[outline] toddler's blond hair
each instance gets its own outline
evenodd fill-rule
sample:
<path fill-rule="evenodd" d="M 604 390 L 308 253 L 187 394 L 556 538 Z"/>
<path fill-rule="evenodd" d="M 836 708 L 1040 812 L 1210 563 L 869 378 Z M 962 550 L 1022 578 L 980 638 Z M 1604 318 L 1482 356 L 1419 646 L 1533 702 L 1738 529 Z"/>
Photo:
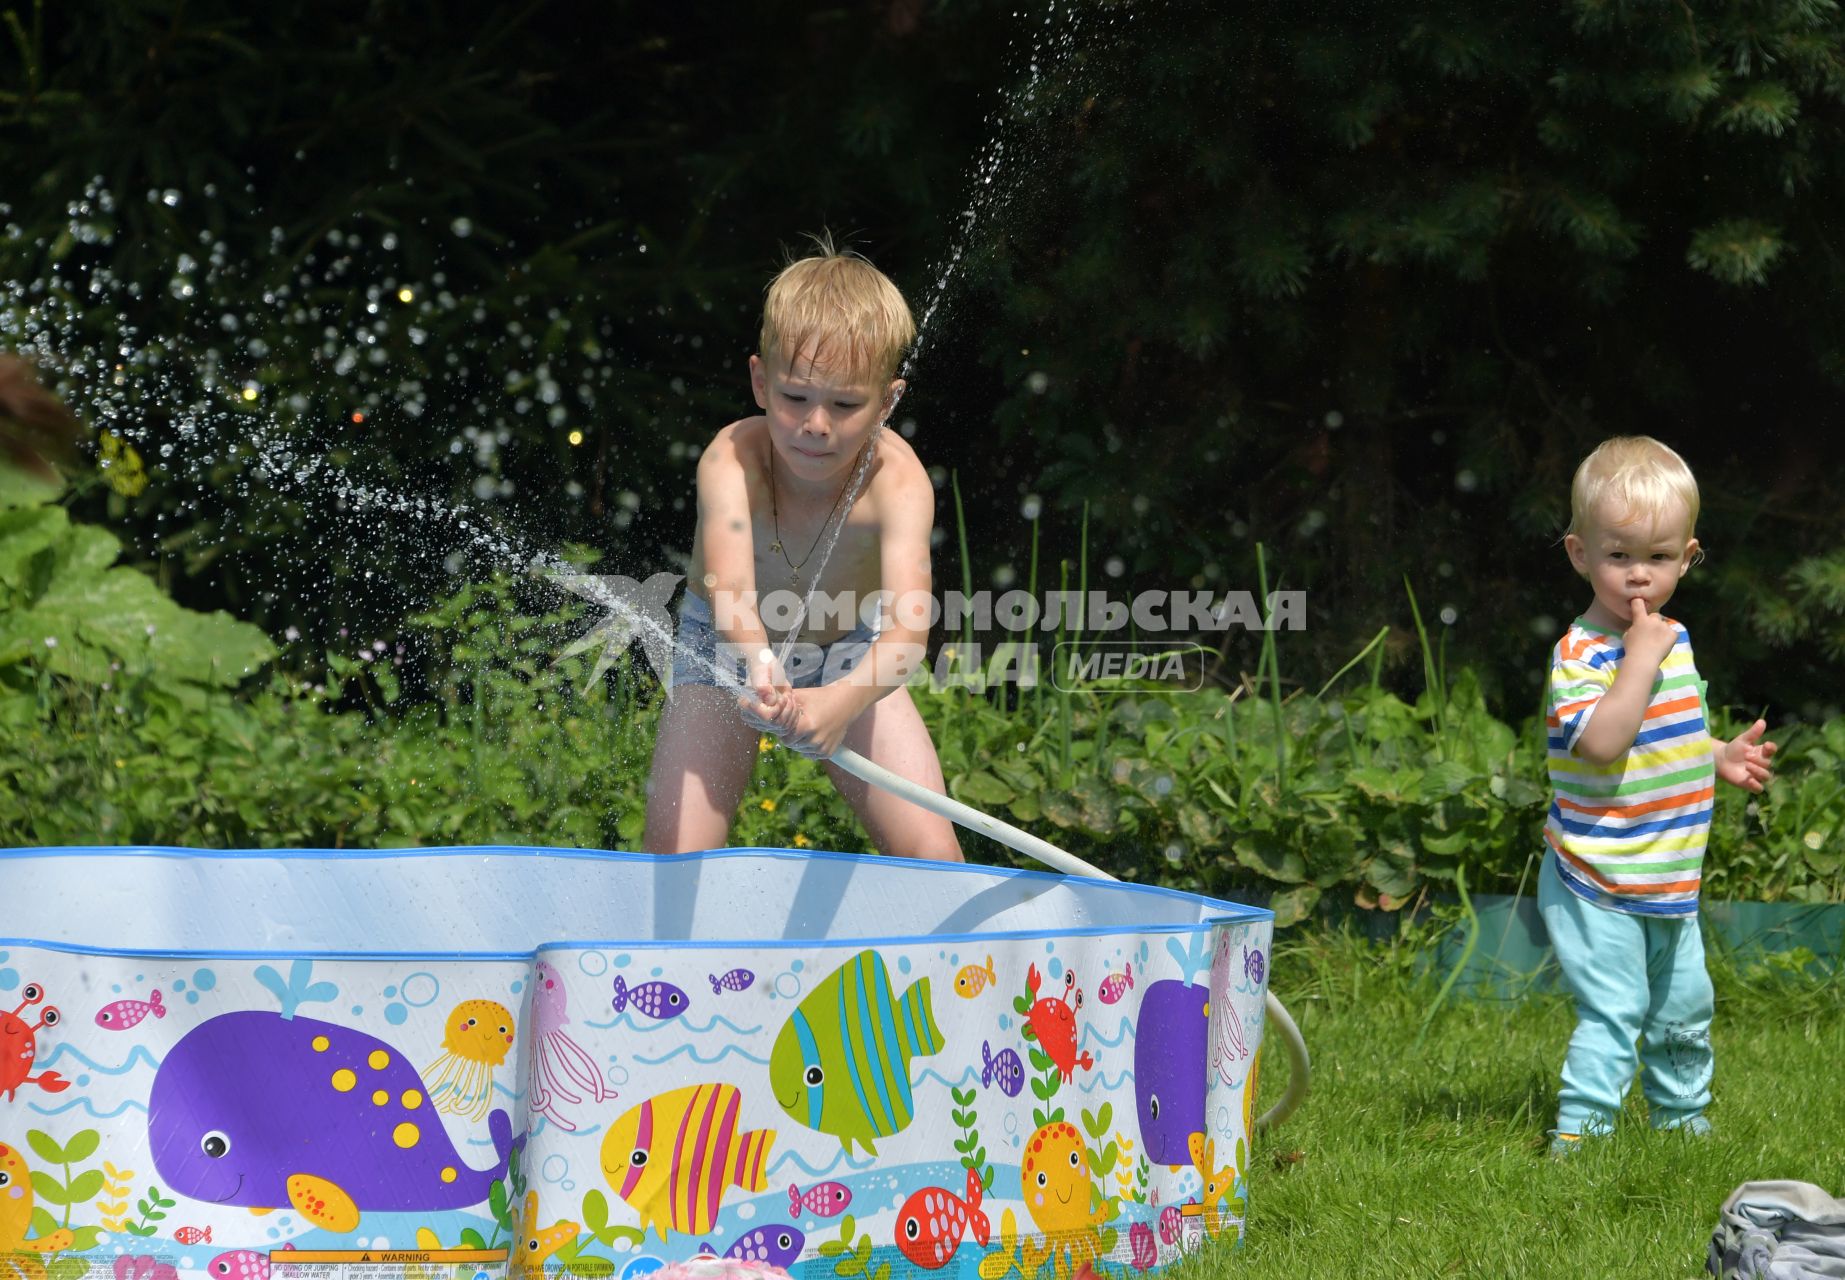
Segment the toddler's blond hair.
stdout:
<path fill-rule="evenodd" d="M 1614 498 L 1626 508 L 1628 522 L 1645 519 L 1655 522 L 1675 503 L 1682 503 L 1687 515 L 1686 537 L 1694 535 L 1700 510 L 1699 488 L 1689 467 L 1676 451 L 1649 436 L 1619 436 L 1606 440 L 1584 459 L 1574 474 L 1571 490 L 1572 517 L 1568 532 L 1579 536 L 1603 498 Z"/>
<path fill-rule="evenodd" d="M 898 287 L 864 257 L 849 249 L 838 249 L 825 234 L 813 238 L 817 254 L 791 262 L 770 282 L 766 294 L 758 351 L 766 359 L 776 355 L 789 362 L 803 354 L 839 367 L 848 376 L 882 382 L 893 376 L 916 331 L 912 314 Z"/>

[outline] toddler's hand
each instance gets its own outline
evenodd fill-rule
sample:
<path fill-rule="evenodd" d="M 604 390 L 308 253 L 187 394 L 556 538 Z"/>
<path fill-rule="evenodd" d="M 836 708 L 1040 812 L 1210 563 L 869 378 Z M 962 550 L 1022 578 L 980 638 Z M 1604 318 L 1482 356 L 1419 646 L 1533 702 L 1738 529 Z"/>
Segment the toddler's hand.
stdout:
<path fill-rule="evenodd" d="M 1624 635 L 1624 646 L 1627 658 L 1650 662 L 1655 666 L 1662 662 L 1677 642 L 1677 631 L 1673 624 L 1661 616 L 1649 612 L 1644 600 L 1637 597 L 1631 601 L 1632 619 Z"/>
<path fill-rule="evenodd" d="M 1733 785 L 1760 793 L 1771 778 L 1771 758 L 1777 750 L 1776 743 L 1760 741 L 1766 727 L 1765 720 L 1759 719 L 1728 743 L 1722 744 L 1714 754 L 1718 776 Z"/>

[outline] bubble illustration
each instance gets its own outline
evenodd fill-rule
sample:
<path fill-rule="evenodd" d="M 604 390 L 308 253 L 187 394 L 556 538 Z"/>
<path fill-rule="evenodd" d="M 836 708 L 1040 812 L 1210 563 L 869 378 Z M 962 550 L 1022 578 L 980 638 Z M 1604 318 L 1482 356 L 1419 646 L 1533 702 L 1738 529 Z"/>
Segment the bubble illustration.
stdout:
<path fill-rule="evenodd" d="M 411 1007 L 422 1008 L 434 1003 L 440 993 L 440 983 L 434 975 L 425 971 L 419 971 L 409 975 L 403 979 L 400 989 L 402 1000 Z"/>
<path fill-rule="evenodd" d="M 606 974 L 608 970 L 608 962 L 606 957 L 598 952 L 586 951 L 580 954 L 578 964 L 579 970 L 588 977 L 600 977 Z"/>

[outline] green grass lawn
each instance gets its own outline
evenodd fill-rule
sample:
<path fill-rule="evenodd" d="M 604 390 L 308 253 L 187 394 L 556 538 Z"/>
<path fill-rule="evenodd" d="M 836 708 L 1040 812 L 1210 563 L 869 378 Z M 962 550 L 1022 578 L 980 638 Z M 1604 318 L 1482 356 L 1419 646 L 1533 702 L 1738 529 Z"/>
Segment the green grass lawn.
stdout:
<path fill-rule="evenodd" d="M 1417 1038 L 1436 984 L 1413 973 L 1417 948 L 1409 944 L 1377 947 L 1346 937 L 1322 935 L 1276 946 L 1272 983 L 1300 1024 L 1314 1062 L 1313 1089 L 1304 1107 L 1281 1128 L 1258 1139 L 1250 1159 L 1248 1236 L 1240 1247 L 1209 1247 L 1170 1272 L 1178 1280 L 1224 1275 L 1260 1277 L 1688 1277 L 1700 1275 L 1721 1201 L 1742 1181 L 1781 1178 L 1812 1181 L 1837 1194 L 1845 1189 L 1845 984 L 1712 967 L 1718 988 L 1713 1136 L 1701 1141 L 1649 1130 L 1637 1088 L 1617 1134 L 1562 1162 L 1546 1158 L 1546 1130 L 1554 1118 L 1557 1074 L 1574 1019 L 1563 997 L 1541 995 L 1516 1004 L 1450 1001 Z M 1264 1105 L 1278 1092 L 1284 1060 L 1277 1049 L 1265 1058 Z"/>

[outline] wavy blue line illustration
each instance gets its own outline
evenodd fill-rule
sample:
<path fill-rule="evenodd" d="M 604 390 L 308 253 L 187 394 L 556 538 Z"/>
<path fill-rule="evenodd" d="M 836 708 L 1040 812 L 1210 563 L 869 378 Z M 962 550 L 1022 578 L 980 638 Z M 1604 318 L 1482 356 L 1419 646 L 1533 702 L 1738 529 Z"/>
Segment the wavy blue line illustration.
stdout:
<path fill-rule="evenodd" d="M 849 1172 L 862 1172 L 876 1165 L 876 1158 L 867 1156 L 863 1163 L 853 1162 L 842 1147 L 831 1162 L 822 1167 L 816 1167 L 803 1158 L 798 1151 L 790 1149 L 772 1161 L 767 1174 L 772 1179 L 778 1177 L 783 1167 L 792 1163 L 808 1179 L 829 1177 L 843 1165 Z"/>
<path fill-rule="evenodd" d="M 748 1028 L 741 1027 L 720 1015 L 714 1015 L 710 1022 L 702 1026 L 686 1022 L 687 1029 L 699 1033 L 707 1032 L 720 1025 L 740 1036 L 753 1036 L 761 1033 L 764 1028 L 760 1025 Z"/>
<path fill-rule="evenodd" d="M 1110 1048 L 1117 1047 L 1133 1036 L 1133 1027 L 1131 1021 L 1123 1014 L 1119 1024 L 1119 1033 L 1111 1040 L 1098 1029 L 1093 1022 L 1085 1024 L 1080 1038 L 1079 1047 L 1087 1047 L 1092 1044 Z"/>
<path fill-rule="evenodd" d="M 693 1044 L 685 1044 L 658 1058 L 648 1058 L 637 1053 L 634 1060 L 648 1066 L 656 1066 L 688 1054 L 693 1061 L 701 1065 L 716 1063 L 733 1054 L 740 1056 L 751 1062 L 768 1067 L 770 1059 L 749 1054 L 736 1045 L 726 1045 L 709 1058 L 698 1055 Z"/>
<path fill-rule="evenodd" d="M 1098 1091 L 1112 1091 L 1118 1088 L 1124 1083 L 1133 1079 L 1134 1073 L 1130 1070 L 1124 1070 L 1111 1081 L 1104 1072 L 1098 1070 L 1089 1076 L 1086 1083 L 1077 1086 L 1078 1091 L 1084 1094 L 1092 1094 Z"/>
<path fill-rule="evenodd" d="M 690 1021 L 688 1017 L 660 1020 L 644 1017 L 638 1020 L 624 1010 L 607 1022 L 585 1021 L 582 1025 L 601 1030 L 621 1028 L 651 1035 L 663 1031 L 706 1033 L 721 1025 L 737 1036 L 754 1037 L 763 1031 L 763 1026 L 743 1027 L 719 1015 L 714 1015 L 710 1021 L 702 1026 Z"/>
<path fill-rule="evenodd" d="M 79 1097 L 56 1107 L 47 1108 L 35 1102 L 28 1105 L 31 1110 L 41 1115 L 50 1116 L 60 1115 L 75 1108 L 81 1107 L 87 1115 L 97 1119 L 110 1119 L 120 1115 L 129 1110 L 136 1110 L 146 1114 L 148 1108 L 144 1103 L 132 1100 L 126 1100 L 114 1110 L 107 1112 L 99 1112 L 92 1106 L 89 1097 Z"/>
<path fill-rule="evenodd" d="M 59 1042 L 49 1053 L 38 1059 L 38 1065 L 45 1068 L 54 1065 L 67 1056 L 72 1057 L 87 1069 L 107 1075 L 118 1076 L 125 1074 L 139 1062 L 156 1071 L 159 1065 L 146 1046 L 136 1044 L 120 1067 L 112 1067 L 94 1061 L 67 1042 Z"/>
<path fill-rule="evenodd" d="M 951 1080 L 932 1069 L 925 1069 L 916 1079 L 912 1087 L 920 1087 L 923 1082 L 932 1079 L 946 1087 L 952 1088 L 978 1085 L 980 1081 L 980 1070 L 970 1065 L 958 1080 Z"/>

